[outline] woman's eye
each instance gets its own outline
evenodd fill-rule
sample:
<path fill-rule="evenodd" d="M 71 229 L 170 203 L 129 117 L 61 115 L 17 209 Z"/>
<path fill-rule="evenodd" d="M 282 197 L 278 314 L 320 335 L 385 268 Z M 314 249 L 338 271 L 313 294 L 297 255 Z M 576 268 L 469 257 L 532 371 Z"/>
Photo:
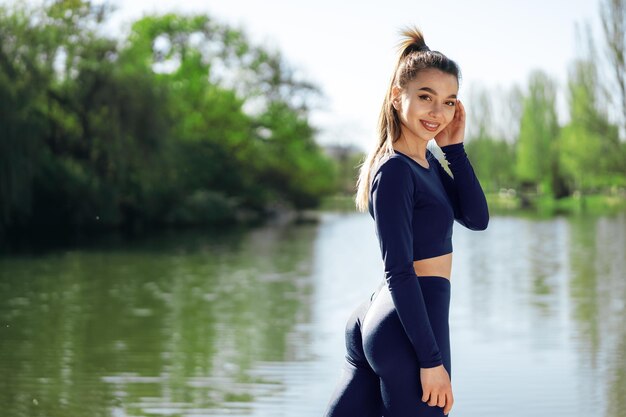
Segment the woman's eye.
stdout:
<path fill-rule="evenodd" d="M 456 105 L 456 102 L 454 101 L 448 101 L 446 104 L 452 107 Z"/>
<path fill-rule="evenodd" d="M 426 95 L 425 95 L 418 96 L 422 99 L 425 100 L 429 100 L 431 99 L 430 96 Z"/>

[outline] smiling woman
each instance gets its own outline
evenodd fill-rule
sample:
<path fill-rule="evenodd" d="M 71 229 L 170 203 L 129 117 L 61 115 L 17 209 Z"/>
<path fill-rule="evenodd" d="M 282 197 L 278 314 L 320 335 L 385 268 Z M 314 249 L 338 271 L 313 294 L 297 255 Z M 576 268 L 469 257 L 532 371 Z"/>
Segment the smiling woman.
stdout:
<path fill-rule="evenodd" d="M 451 384 L 451 363 L 448 319 L 451 287 L 452 233 L 454 219 L 471 230 L 485 230 L 490 219 L 483 191 L 464 150 L 465 110 L 458 97 L 459 71 L 457 64 L 438 51 L 431 51 L 418 28 L 403 31 L 405 39 L 401 46 L 401 53 L 382 107 L 379 123 L 379 141 L 362 166 L 358 182 L 357 205 L 362 211 L 368 210 L 375 222 L 385 273 L 385 278 L 374 293 L 356 309 L 348 320 L 345 333 L 347 353 L 342 376 L 329 403 L 326 417 L 360 416 L 391 417 L 439 416 L 449 413 L 454 402 Z M 454 178 L 449 176 L 426 146 L 433 137 L 445 155 Z"/>
<path fill-rule="evenodd" d="M 406 135 L 401 135 L 396 144 L 395 149 L 401 148 L 410 154 L 418 153 L 413 150 L 414 146 L 407 135 L 427 141 L 444 129 L 454 118 L 457 104 L 461 107 L 461 102 L 457 100 L 458 82 L 456 76 L 434 68 L 430 68 L 421 71 L 418 75 L 403 88 L 396 86 L 392 87 L 393 106 L 397 113 L 403 126 L 407 129 Z"/>

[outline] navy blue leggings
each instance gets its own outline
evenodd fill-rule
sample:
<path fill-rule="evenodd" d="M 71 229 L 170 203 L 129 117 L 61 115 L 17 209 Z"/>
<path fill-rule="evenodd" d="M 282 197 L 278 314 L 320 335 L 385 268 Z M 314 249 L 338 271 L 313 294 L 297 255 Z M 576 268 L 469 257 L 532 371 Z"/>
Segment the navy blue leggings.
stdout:
<path fill-rule="evenodd" d="M 415 352 L 403 328 L 384 280 L 375 292 L 353 312 L 347 322 L 345 335 L 347 352 L 342 374 L 329 403 L 325 417 L 419 417 L 444 416 L 442 407 L 430 406 L 421 400 L 422 392 L 419 374 L 420 370 Z M 451 363 L 449 329 L 450 280 L 443 277 L 433 276 L 419 276 L 418 280 L 422 291 L 430 323 L 443 359 L 443 364 L 451 378 Z"/>

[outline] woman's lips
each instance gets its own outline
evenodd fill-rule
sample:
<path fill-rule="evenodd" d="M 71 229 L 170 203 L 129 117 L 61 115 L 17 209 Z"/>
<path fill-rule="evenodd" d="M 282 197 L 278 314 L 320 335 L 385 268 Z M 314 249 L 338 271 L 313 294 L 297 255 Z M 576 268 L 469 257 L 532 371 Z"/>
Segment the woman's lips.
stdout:
<path fill-rule="evenodd" d="M 438 128 L 440 124 L 438 123 L 429 122 L 422 120 L 420 120 L 421 124 L 429 131 L 436 131 Z"/>

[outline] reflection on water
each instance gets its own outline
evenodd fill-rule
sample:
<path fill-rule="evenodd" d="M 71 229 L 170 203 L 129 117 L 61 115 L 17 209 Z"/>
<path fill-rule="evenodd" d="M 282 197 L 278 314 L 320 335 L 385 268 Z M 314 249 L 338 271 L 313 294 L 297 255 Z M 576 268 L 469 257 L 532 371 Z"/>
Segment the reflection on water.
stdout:
<path fill-rule="evenodd" d="M 3 416 L 181 416 L 185 415 L 242 416 L 320 416 L 338 377 L 343 356 L 343 326 L 352 309 L 374 290 L 383 273 L 372 221 L 366 214 L 324 214 L 319 225 L 268 227 L 210 237 L 201 233 L 168 235 L 146 241 L 0 258 L 0 406 Z M 609 218 L 561 218 L 538 220 L 514 217 L 494 217 L 488 230 L 474 233 L 455 224 L 455 248 L 452 283 L 451 326 L 453 381 L 456 403 L 451 415 L 483 417 L 499 415 L 604 416 L 626 417 L 626 215 Z"/>
<path fill-rule="evenodd" d="M 259 398 L 279 396 L 283 389 L 275 373 L 278 364 L 308 360 L 307 349 L 297 349 L 292 340 L 299 340 L 298 345 L 306 347 L 306 336 L 297 323 L 308 323 L 311 288 L 311 247 L 315 234 L 315 226 L 260 230 L 241 235 L 229 236 L 221 243 L 193 236 L 194 245 L 187 240 L 166 245 L 140 245 L 111 250 L 66 251 L 35 258 L 23 257 L 2 260 L 0 315 L 2 322 L 0 405 L 12 416 L 48 415 L 53 416 L 143 415 L 151 414 L 180 415 L 189 411 L 249 415 Z"/>

